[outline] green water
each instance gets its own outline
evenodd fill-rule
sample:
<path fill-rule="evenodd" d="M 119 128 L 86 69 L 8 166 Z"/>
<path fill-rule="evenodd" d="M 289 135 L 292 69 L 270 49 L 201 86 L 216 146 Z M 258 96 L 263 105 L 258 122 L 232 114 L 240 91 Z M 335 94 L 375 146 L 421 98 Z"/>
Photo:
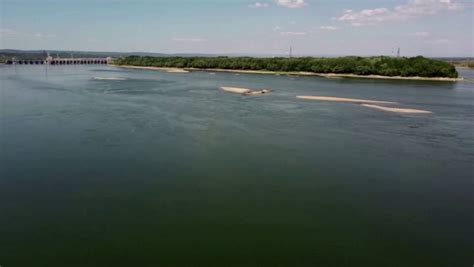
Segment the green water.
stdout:
<path fill-rule="evenodd" d="M 103 66 L 0 66 L 1 91 L 0 128 L 0 266 L 5 267 L 28 266 L 471 266 L 473 247 L 474 85 L 471 81 L 458 83 L 337 79 L 196 72 L 184 74 L 137 70 L 126 70 Z M 431 110 L 432 115 L 401 115 L 370 109 L 354 104 L 307 101 L 296 99 L 296 95 L 318 95 L 372 99 L 399 102 L 401 107 Z M 217 90 L 221 86 L 274 89 L 274 93 L 256 97 L 246 97 Z M 94 80 L 93 77 L 125 78 L 125 80 Z M 473 72 L 466 70 L 460 74 L 473 78 Z"/>

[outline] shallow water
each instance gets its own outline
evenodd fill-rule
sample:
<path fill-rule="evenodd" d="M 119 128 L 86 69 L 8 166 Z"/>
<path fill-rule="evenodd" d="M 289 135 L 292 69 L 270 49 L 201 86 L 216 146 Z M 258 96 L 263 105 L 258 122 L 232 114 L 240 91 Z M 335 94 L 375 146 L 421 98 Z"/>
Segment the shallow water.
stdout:
<path fill-rule="evenodd" d="M 467 82 L 451 83 L 441 82 L 338 79 L 222 73 L 211 75 L 206 72 L 176 73 L 77 65 L 56 67 L 36 66 L 0 66 L 1 92 L 0 127 L 0 266 L 180 266 L 263 266 L 359 265 L 364 266 L 464 266 L 472 264 L 474 126 L 473 117 L 474 96 L 473 71 L 460 70 Z M 321 102 L 296 99 L 296 95 L 317 95 L 399 102 L 397 107 L 427 110 L 434 114 L 396 114 L 367 108 L 357 104 Z M 246 97 L 221 91 L 220 86 L 275 90 L 268 95 Z"/>

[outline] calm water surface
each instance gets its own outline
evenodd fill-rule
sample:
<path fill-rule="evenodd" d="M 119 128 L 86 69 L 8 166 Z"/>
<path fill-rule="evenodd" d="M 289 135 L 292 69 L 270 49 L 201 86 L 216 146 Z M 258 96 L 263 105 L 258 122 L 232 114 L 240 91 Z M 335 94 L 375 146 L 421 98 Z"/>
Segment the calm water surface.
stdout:
<path fill-rule="evenodd" d="M 28 266 L 263 266 L 471 266 L 473 246 L 474 82 L 474 71 L 460 71 L 469 80 L 459 83 L 338 79 L 197 72 L 185 74 L 138 70 L 127 70 L 104 66 L 0 66 L 1 91 L 0 124 L 0 263 L 1 267 Z M 374 99 L 399 102 L 401 107 L 430 110 L 432 115 L 403 115 L 374 110 L 354 104 L 307 101 L 296 99 L 296 95 L 318 95 Z M 217 90 L 221 86 L 275 89 L 272 94 L 255 97 L 245 97 Z M 126 78 L 122 80 L 94 80 L 93 77 Z"/>

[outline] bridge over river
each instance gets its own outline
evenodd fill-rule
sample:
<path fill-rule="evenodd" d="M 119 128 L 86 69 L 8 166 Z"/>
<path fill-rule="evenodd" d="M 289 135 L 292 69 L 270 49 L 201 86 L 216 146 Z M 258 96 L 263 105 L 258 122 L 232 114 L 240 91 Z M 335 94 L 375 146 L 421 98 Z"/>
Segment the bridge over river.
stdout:
<path fill-rule="evenodd" d="M 66 65 L 89 64 L 108 64 L 112 62 L 112 58 L 109 57 L 105 58 L 55 58 L 49 57 L 44 60 L 32 59 L 34 60 L 17 60 L 13 59 L 6 62 L 8 64 L 32 65 L 41 65 L 45 64 L 54 65 Z"/>

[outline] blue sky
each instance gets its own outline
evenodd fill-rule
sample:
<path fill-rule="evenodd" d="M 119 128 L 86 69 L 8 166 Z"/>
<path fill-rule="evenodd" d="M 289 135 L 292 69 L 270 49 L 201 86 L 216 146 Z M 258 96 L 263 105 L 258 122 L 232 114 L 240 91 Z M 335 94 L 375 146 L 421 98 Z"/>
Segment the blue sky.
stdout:
<path fill-rule="evenodd" d="M 474 56 L 473 12 L 474 0 L 274 0 L 104 0 L 0 0 L 0 48 L 25 49 L 42 49 L 108 51 L 132 51 L 179 53 L 285 54 L 291 44 L 296 55 L 389 55 L 395 53 L 396 47 L 400 46 L 402 55 L 449 56 Z"/>

